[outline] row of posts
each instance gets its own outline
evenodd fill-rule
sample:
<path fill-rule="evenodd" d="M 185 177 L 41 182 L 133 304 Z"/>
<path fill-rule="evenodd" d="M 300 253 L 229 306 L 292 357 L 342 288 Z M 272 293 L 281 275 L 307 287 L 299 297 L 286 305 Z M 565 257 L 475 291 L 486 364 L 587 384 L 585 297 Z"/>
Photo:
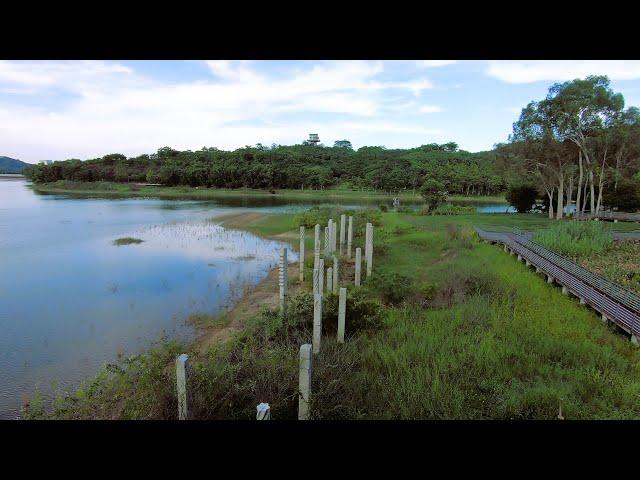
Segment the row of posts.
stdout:
<path fill-rule="evenodd" d="M 344 343 L 345 329 L 347 289 L 339 286 L 339 261 L 335 254 L 337 245 L 337 225 L 331 218 L 324 230 L 324 258 L 320 258 L 320 240 L 321 226 L 316 224 L 314 230 L 314 253 L 313 286 L 314 304 L 312 344 L 305 344 L 300 347 L 299 372 L 299 420 L 309 420 L 309 405 L 311 389 L 312 355 L 320 352 L 322 324 L 322 310 L 325 270 L 325 259 L 332 255 L 333 265 L 326 269 L 326 288 L 328 292 L 339 293 L 338 323 L 337 338 L 338 343 Z M 178 419 L 183 420 L 189 419 L 188 400 L 188 393 L 190 370 L 188 355 L 182 354 L 176 358 L 176 373 L 178 408 Z M 288 295 L 288 271 L 287 248 L 282 248 L 279 257 L 279 309 L 282 314 L 286 315 Z M 347 223 L 346 215 L 342 214 L 340 220 L 339 255 L 342 256 L 346 245 L 347 258 L 351 259 L 353 238 L 353 216 L 348 216 L 348 228 L 345 228 Z M 365 234 L 365 253 L 366 277 L 371 276 L 373 252 L 373 225 L 367 222 Z M 299 282 L 304 282 L 305 234 L 305 226 L 300 226 Z M 362 253 L 359 246 L 355 251 L 355 286 L 361 286 L 361 271 Z M 270 419 L 270 411 L 268 403 L 262 403 L 257 406 L 257 419 L 264 420 Z"/>

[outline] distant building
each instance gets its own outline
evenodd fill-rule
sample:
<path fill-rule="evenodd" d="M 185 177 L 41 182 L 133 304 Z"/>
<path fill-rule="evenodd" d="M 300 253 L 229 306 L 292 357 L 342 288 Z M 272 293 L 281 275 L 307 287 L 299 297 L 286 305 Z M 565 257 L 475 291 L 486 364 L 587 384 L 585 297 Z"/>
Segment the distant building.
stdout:
<path fill-rule="evenodd" d="M 310 132 L 309 137 L 307 142 L 312 145 L 316 145 L 320 142 L 319 135 L 316 133 L 311 133 Z"/>

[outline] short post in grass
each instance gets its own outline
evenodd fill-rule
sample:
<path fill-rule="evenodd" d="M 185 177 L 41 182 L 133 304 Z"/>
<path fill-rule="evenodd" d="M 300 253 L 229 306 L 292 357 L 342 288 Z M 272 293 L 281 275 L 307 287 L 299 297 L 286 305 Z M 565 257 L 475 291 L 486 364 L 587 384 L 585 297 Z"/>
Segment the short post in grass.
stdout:
<path fill-rule="evenodd" d="M 270 411 L 270 407 L 268 403 L 261 403 L 257 405 L 256 410 L 257 408 L 256 420 L 270 420 L 271 418 Z"/>
<path fill-rule="evenodd" d="M 300 225 L 300 236 L 299 259 L 299 279 L 300 283 L 304 283 L 304 268 L 305 246 L 305 227 Z"/>
<path fill-rule="evenodd" d="M 339 301 L 338 322 L 337 339 L 338 343 L 344 343 L 345 328 L 346 306 L 346 296 L 347 292 L 346 288 L 342 287 L 339 292 Z"/>
<path fill-rule="evenodd" d="M 333 269 L 332 267 L 328 267 L 326 271 L 326 280 L 327 292 L 328 292 L 332 291 L 333 287 L 333 282 L 332 284 L 333 276 Z"/>
<path fill-rule="evenodd" d="M 343 254 L 346 238 L 346 215 L 342 213 L 340 220 L 340 234 L 339 251 L 340 255 L 344 255 Z"/>
<path fill-rule="evenodd" d="M 320 251 L 321 247 L 320 243 L 321 227 L 319 224 L 316 224 L 314 228 L 314 269 L 316 269 L 318 265 L 318 261 L 320 257 Z"/>
<path fill-rule="evenodd" d="M 330 224 L 331 220 L 330 219 L 329 224 L 329 225 L 324 228 L 324 257 L 328 257 L 330 250 Z"/>
<path fill-rule="evenodd" d="M 333 277 L 333 283 L 332 281 L 333 290 L 332 288 L 333 293 L 337 293 L 339 286 L 339 262 L 338 258 L 334 255 L 333 260 L 333 267 L 332 271 Z"/>
<path fill-rule="evenodd" d="M 337 250 L 337 222 L 332 222 L 332 226 L 331 247 L 331 254 L 335 254 Z"/>
<path fill-rule="evenodd" d="M 299 363 L 299 395 L 298 418 L 300 420 L 309 420 L 309 407 L 311 391 L 312 359 L 312 344 L 304 344 L 300 346 Z"/>
<path fill-rule="evenodd" d="M 280 311 L 282 315 L 286 315 L 286 307 L 288 292 L 288 271 L 287 252 L 287 248 L 283 247 L 280 252 L 279 263 L 279 299 Z"/>
<path fill-rule="evenodd" d="M 562 294 L 566 296 L 570 295 L 569 294 L 569 291 L 567 287 L 566 286 L 562 286 Z"/>
<path fill-rule="evenodd" d="M 180 354 L 176 360 L 176 381 L 178 405 L 178 420 L 185 420 L 189 419 L 188 396 L 188 390 L 189 386 L 191 369 L 190 370 L 189 358 L 187 354 Z"/>
<path fill-rule="evenodd" d="M 373 243 L 373 226 L 370 222 L 367 225 L 367 239 L 365 252 L 366 260 L 365 258 L 367 271 L 365 276 L 370 277 L 372 273 L 372 265 Z"/>
<path fill-rule="evenodd" d="M 313 330 L 313 353 L 316 354 L 320 352 L 321 337 L 322 323 L 322 308 L 323 294 L 314 294 L 314 307 Z"/>
<path fill-rule="evenodd" d="M 355 251 L 355 285 L 360 287 L 361 283 L 361 248 L 357 247 Z"/>
<path fill-rule="evenodd" d="M 323 294 L 323 287 L 324 265 L 324 259 L 319 259 L 318 263 L 318 267 L 314 269 L 313 278 L 313 294 Z"/>
<path fill-rule="evenodd" d="M 554 278 L 552 276 L 548 275 L 547 276 L 547 283 L 549 284 L 553 284 L 554 282 Z"/>
<path fill-rule="evenodd" d="M 347 244 L 347 253 L 348 259 L 351 259 L 352 252 L 353 230 L 353 217 L 349 215 L 348 219 L 348 223 Z"/>

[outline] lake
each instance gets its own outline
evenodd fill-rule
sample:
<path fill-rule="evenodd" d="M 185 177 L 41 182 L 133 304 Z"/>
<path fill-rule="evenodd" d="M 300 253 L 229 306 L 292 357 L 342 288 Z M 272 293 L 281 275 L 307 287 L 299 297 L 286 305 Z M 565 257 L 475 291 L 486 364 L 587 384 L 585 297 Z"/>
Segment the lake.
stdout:
<path fill-rule="evenodd" d="M 181 201 L 177 200 L 74 198 L 58 195 L 37 195 L 29 188 L 25 178 L 0 177 L 0 419 L 18 418 L 22 404 L 32 397 L 36 388 L 49 400 L 55 393 L 75 388 L 83 380 L 89 379 L 105 364 L 143 351 L 162 339 L 190 340 L 196 333 L 186 320 L 192 313 L 218 314 L 231 307 L 245 289 L 259 283 L 276 264 L 283 243 L 259 238 L 246 232 L 224 229 L 214 218 L 230 212 L 253 211 L 274 212 L 306 209 L 311 202 L 292 202 L 270 197 L 233 197 L 217 201 Z M 140 238 L 144 243 L 115 246 L 113 241 L 122 237 Z M 506 205 L 477 204 L 480 211 L 505 211 Z M 297 262 L 296 252 L 290 251 L 289 262 Z"/>

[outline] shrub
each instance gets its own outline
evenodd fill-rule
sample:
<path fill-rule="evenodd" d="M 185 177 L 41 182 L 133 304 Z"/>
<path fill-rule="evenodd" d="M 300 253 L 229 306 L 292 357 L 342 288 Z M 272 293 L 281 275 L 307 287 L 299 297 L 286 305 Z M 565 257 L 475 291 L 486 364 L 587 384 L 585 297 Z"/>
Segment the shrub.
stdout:
<path fill-rule="evenodd" d="M 376 290 L 384 303 L 390 305 L 396 305 L 400 303 L 408 296 L 412 293 L 412 283 L 409 277 L 397 273 L 379 272 L 369 280 L 371 287 Z"/>
<path fill-rule="evenodd" d="M 538 195 L 535 187 L 528 185 L 521 185 L 519 186 L 514 186 L 510 187 L 505 197 L 509 204 L 515 208 L 520 213 L 529 212 L 535 204 Z"/>
<path fill-rule="evenodd" d="M 382 212 L 387 212 L 388 210 L 388 206 L 386 204 L 383 204 L 379 205 L 379 210 Z"/>
<path fill-rule="evenodd" d="M 436 308 L 449 307 L 462 302 L 468 297 L 475 296 L 495 297 L 503 295 L 503 288 L 497 276 L 489 272 L 489 270 L 480 265 L 472 268 L 460 267 L 448 273 L 432 295 L 431 306 Z"/>
<path fill-rule="evenodd" d="M 581 255 L 588 255 L 603 252 L 612 245 L 613 241 L 612 235 L 601 222 L 577 221 L 565 221 L 554 224 L 550 229 L 536 232 L 532 240 L 562 255 L 576 256 Z"/>
<path fill-rule="evenodd" d="M 424 199 L 426 204 L 431 210 L 436 208 L 447 200 L 447 193 L 444 184 L 434 179 L 427 179 L 420 188 L 420 192 Z"/>
<path fill-rule="evenodd" d="M 443 204 L 431 211 L 431 215 L 455 215 L 472 214 L 476 212 L 476 208 L 472 206 L 463 206 L 448 204 Z"/>

